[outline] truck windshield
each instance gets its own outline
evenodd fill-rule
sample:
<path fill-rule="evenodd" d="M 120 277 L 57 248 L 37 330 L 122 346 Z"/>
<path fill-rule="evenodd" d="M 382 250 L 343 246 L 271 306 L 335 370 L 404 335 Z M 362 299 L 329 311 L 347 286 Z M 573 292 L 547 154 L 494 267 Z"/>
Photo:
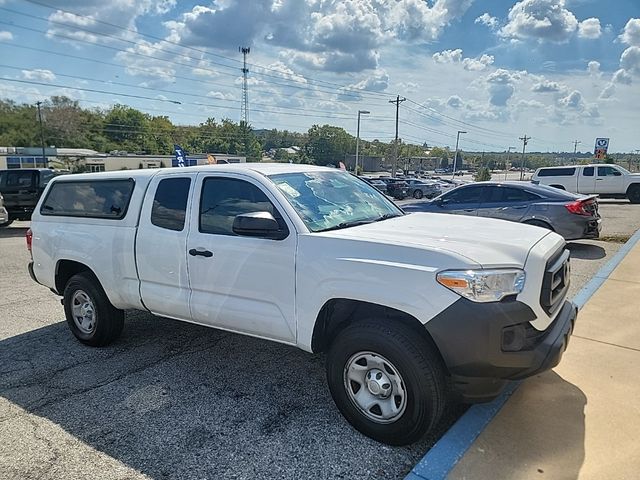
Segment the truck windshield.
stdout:
<path fill-rule="evenodd" d="M 322 172 L 303 172 L 271 175 L 270 178 L 276 185 L 296 211 L 310 231 L 315 232 L 339 229 L 386 219 L 397 216 L 404 215 L 402 211 L 377 190 L 365 182 L 350 174 L 339 171 L 324 171 Z"/>

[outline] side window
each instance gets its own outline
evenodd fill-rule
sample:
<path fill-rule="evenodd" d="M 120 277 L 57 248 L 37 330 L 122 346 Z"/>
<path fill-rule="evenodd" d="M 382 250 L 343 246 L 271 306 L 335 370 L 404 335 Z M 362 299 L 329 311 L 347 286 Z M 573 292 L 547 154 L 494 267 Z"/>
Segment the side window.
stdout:
<path fill-rule="evenodd" d="M 202 190 L 200 204 L 200 232 L 214 234 L 236 236 L 232 229 L 235 217 L 241 214 L 266 211 L 272 214 L 279 224 L 281 229 L 287 229 L 286 225 L 282 217 L 266 195 L 256 186 L 246 181 L 228 178 L 211 177 L 204 180 Z"/>
<path fill-rule="evenodd" d="M 53 184 L 42 205 L 41 210 L 41 215 L 97 218 L 122 219 L 126 214 L 135 183 L 132 178 L 127 180 L 96 180 L 60 181 Z"/>
<path fill-rule="evenodd" d="M 588 177 L 594 176 L 594 167 L 585 167 L 583 170 L 583 176 L 590 176 Z"/>
<path fill-rule="evenodd" d="M 518 202 L 533 201 L 539 199 L 540 197 L 532 193 L 522 189 L 511 188 L 507 187 L 502 187 L 503 193 L 503 202 L 507 203 Z"/>
<path fill-rule="evenodd" d="M 168 178 L 160 181 L 157 188 L 153 203 L 151 214 L 151 223 L 156 226 L 169 230 L 180 231 L 184 230 L 187 204 L 191 181 L 190 178 Z"/>
<path fill-rule="evenodd" d="M 452 192 L 448 195 L 444 197 L 445 201 L 450 204 L 476 203 L 480 201 L 481 196 L 482 192 L 482 188 L 474 187 L 466 187 Z"/>
<path fill-rule="evenodd" d="M 605 166 L 601 167 L 599 165 L 598 170 L 598 176 L 621 176 L 622 174 L 620 171 L 614 168 L 609 166 Z"/>
<path fill-rule="evenodd" d="M 41 171 L 40 172 L 40 188 L 44 188 L 54 175 L 53 172 L 47 170 L 43 170 Z"/>
<path fill-rule="evenodd" d="M 538 174 L 539 177 L 560 176 L 573 176 L 575 173 L 575 168 L 566 167 L 564 168 L 555 168 L 541 169 Z"/>
<path fill-rule="evenodd" d="M 32 188 L 34 183 L 34 179 L 35 173 L 32 171 L 22 171 L 19 170 L 15 171 L 7 172 L 6 177 L 6 182 L 5 186 L 9 188 Z"/>

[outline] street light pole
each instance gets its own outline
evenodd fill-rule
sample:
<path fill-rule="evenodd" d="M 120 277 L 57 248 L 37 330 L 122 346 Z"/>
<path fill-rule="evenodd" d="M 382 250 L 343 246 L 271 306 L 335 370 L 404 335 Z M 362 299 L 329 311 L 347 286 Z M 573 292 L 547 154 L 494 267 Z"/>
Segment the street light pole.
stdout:
<path fill-rule="evenodd" d="M 360 126 L 360 122 L 361 114 L 365 115 L 370 113 L 369 111 L 363 110 L 358 110 L 357 131 L 356 149 L 355 164 L 354 171 L 355 175 L 358 175 L 358 169 L 357 171 L 358 166 L 359 154 L 359 142 Z"/>
<path fill-rule="evenodd" d="M 48 168 L 48 164 L 47 159 L 45 153 L 45 147 L 43 127 L 42 117 L 41 110 L 41 106 L 42 102 L 41 101 L 37 101 L 36 103 L 37 107 L 38 118 L 40 130 L 41 144 L 42 151 L 43 163 Z"/>
<path fill-rule="evenodd" d="M 464 131 L 457 131 L 457 136 L 456 143 L 454 160 L 453 165 L 452 179 L 454 179 L 456 170 L 458 154 L 458 150 L 460 134 L 465 134 L 468 132 Z"/>
<path fill-rule="evenodd" d="M 507 160 L 505 166 L 505 181 L 507 180 L 508 166 L 510 163 L 510 155 L 512 148 L 514 151 L 516 147 L 511 146 L 509 147 L 508 148 L 508 155 Z"/>

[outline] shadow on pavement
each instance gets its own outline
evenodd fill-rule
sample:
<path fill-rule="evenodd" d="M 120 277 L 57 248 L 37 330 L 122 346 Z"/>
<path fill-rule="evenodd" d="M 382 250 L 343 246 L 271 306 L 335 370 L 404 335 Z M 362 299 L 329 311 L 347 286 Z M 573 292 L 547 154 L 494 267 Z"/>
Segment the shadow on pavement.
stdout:
<path fill-rule="evenodd" d="M 0 341 L 0 395 L 34 415 L 50 420 L 84 443 L 153 478 L 397 478 L 405 475 L 438 438 L 432 437 L 406 448 L 387 447 L 360 435 L 340 415 L 331 398 L 325 380 L 324 357 L 311 355 L 292 347 L 165 319 L 138 312 L 128 312 L 123 336 L 112 346 L 100 349 L 83 346 L 75 340 L 63 322 Z M 450 412 L 438 430 L 441 435 L 465 409 L 461 407 Z"/>
<path fill-rule="evenodd" d="M 502 479 L 547 478 L 568 480 L 577 479 L 585 458 L 585 407 L 588 399 L 579 388 L 565 380 L 553 371 L 545 373 L 524 381 L 489 427 L 483 432 L 472 448 L 453 471 L 449 478 Z"/>
<path fill-rule="evenodd" d="M 567 244 L 567 247 L 570 251 L 572 259 L 573 258 L 588 260 L 598 260 L 606 257 L 606 252 L 604 248 L 598 245 L 583 243 L 572 242 Z"/>
<path fill-rule="evenodd" d="M 8 238 L 25 237 L 28 227 L 4 227 L 0 229 L 0 238 Z"/>

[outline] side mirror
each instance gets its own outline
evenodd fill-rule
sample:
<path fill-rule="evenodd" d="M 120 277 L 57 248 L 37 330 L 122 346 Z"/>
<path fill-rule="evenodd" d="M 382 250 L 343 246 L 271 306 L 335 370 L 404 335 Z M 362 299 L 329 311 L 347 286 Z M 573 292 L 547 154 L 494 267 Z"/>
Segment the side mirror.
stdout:
<path fill-rule="evenodd" d="M 433 203 L 439 206 L 442 206 L 444 202 L 444 200 L 440 197 L 436 197 L 433 201 Z"/>
<path fill-rule="evenodd" d="M 620 171 L 616 170 L 614 172 L 614 176 L 622 176 L 622 173 Z"/>
<path fill-rule="evenodd" d="M 234 218 L 232 229 L 234 233 L 240 236 L 259 237 L 278 240 L 285 239 L 288 235 L 288 230 L 281 230 L 278 223 L 270 212 L 264 211 L 262 212 L 255 212 L 238 215 Z"/>

